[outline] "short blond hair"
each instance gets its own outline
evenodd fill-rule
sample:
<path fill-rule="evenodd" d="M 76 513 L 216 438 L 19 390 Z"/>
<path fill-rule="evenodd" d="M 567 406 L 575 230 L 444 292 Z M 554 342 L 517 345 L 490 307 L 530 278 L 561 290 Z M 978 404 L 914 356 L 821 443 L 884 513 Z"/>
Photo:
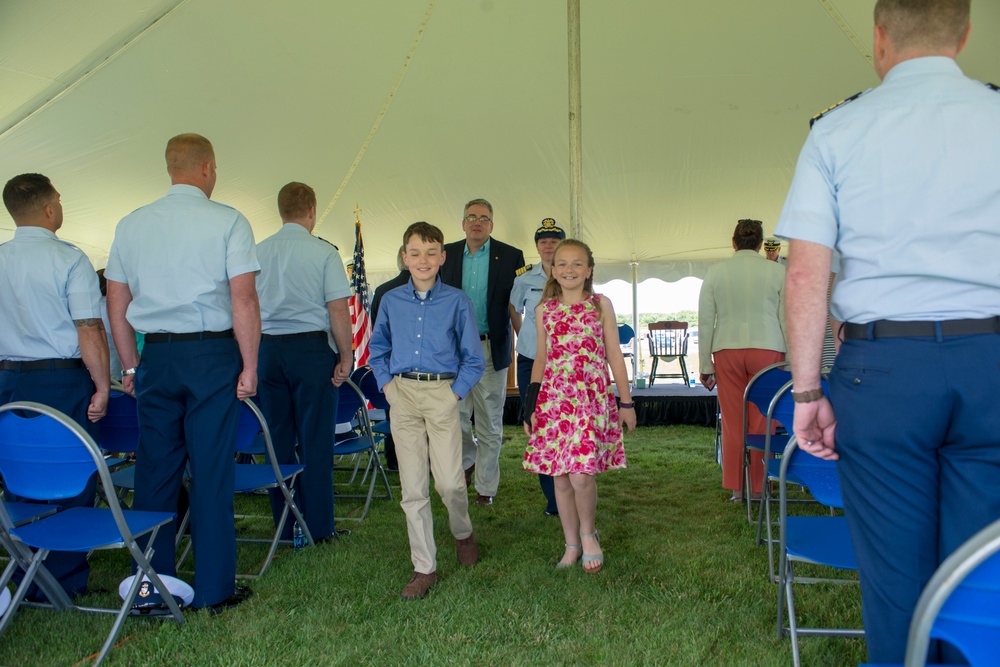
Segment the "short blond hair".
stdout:
<path fill-rule="evenodd" d="M 912 48 L 934 50 L 942 48 L 954 48 L 960 46 L 969 27 L 971 0 L 877 0 L 874 10 L 874 20 L 876 25 L 882 27 L 897 49 L 908 49 Z"/>
<path fill-rule="evenodd" d="M 188 173 L 200 169 L 202 165 L 214 159 L 214 150 L 210 140 L 200 135 L 192 133 L 186 133 L 175 136 L 168 141 L 165 153 L 168 174 Z"/>

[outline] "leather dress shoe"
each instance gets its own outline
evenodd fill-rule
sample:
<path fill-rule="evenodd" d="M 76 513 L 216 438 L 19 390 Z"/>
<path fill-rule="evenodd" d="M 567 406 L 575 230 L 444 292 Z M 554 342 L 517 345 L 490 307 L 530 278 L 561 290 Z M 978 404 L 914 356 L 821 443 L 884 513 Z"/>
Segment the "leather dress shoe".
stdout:
<path fill-rule="evenodd" d="M 348 529 L 335 529 L 334 532 L 326 536 L 315 540 L 316 544 L 319 545 L 339 541 L 340 538 L 346 537 L 351 535 L 351 531 Z"/>
<path fill-rule="evenodd" d="M 470 534 L 467 538 L 461 539 L 456 539 L 456 544 L 457 558 L 460 564 L 467 567 L 477 564 L 479 557 L 479 548 L 475 538 L 474 534 Z"/>
<path fill-rule="evenodd" d="M 474 502 L 478 505 L 483 506 L 488 506 L 493 504 L 494 498 L 490 496 L 479 494 Z"/>
<path fill-rule="evenodd" d="M 475 464 L 474 464 L 464 471 L 466 487 L 468 488 L 471 486 L 473 478 L 475 468 Z"/>
<path fill-rule="evenodd" d="M 403 589 L 401 593 L 401 599 L 406 600 L 412 600 L 424 598 L 427 594 L 428 590 L 436 583 L 437 578 L 434 572 L 427 574 L 414 572 L 413 577 Z"/>
<path fill-rule="evenodd" d="M 253 596 L 252 590 L 246 586 L 237 586 L 232 594 L 224 600 L 218 603 L 199 608 L 208 610 L 209 614 L 214 616 L 226 610 L 237 606 L 243 602 L 249 599 Z"/>

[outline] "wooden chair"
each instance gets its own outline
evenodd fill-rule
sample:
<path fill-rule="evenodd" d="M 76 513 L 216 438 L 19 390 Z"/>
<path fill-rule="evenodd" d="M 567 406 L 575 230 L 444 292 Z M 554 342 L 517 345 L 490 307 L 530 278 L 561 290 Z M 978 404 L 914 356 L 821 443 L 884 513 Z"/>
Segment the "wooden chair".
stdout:
<path fill-rule="evenodd" d="M 685 385 L 689 384 L 689 375 L 686 365 L 685 357 L 688 349 L 688 323 L 679 321 L 661 321 L 648 324 L 648 334 L 650 356 L 653 361 L 648 385 L 652 387 L 656 378 L 683 378 Z M 657 372 L 657 367 L 660 360 L 669 363 L 675 359 L 679 361 L 681 373 Z"/>

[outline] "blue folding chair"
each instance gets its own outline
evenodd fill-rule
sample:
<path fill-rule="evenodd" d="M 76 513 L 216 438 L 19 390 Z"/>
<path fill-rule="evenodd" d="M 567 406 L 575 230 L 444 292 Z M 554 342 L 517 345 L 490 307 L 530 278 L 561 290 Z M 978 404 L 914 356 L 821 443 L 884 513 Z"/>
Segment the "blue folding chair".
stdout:
<path fill-rule="evenodd" d="M 631 361 L 627 365 L 627 370 L 632 368 L 632 375 L 633 381 L 635 376 L 633 367 L 635 362 L 634 347 L 633 342 L 635 338 L 635 332 L 632 326 L 625 324 L 620 324 L 618 327 L 619 343 L 622 350 L 623 357 Z"/>
<path fill-rule="evenodd" d="M 793 589 L 793 584 L 825 582 L 848 584 L 857 584 L 857 578 L 795 578 L 794 563 L 808 563 L 848 571 L 857 571 L 857 562 L 853 545 L 844 516 L 787 516 L 789 475 L 793 474 L 807 486 L 815 499 L 821 504 L 833 508 L 844 508 L 835 463 L 813 456 L 799 448 L 794 435 L 785 447 L 780 463 L 779 486 L 780 509 L 779 522 L 779 556 L 777 627 L 779 639 L 787 632 L 791 638 L 794 666 L 801 666 L 798 636 L 831 636 L 864 637 L 863 629 L 817 628 L 799 628 L 796 622 Z M 785 627 L 783 617 L 786 602 L 788 610 L 788 627 Z"/>
<path fill-rule="evenodd" d="M 347 380 L 340 387 L 337 412 L 338 432 L 345 425 L 348 429 L 335 435 L 333 453 L 335 457 L 354 456 L 354 466 L 344 467 L 335 467 L 335 471 L 353 469 L 347 484 L 351 484 L 356 480 L 362 455 L 368 454 L 364 480 L 368 478 L 368 489 L 366 494 L 351 494 L 335 492 L 336 499 L 365 499 L 360 516 L 336 516 L 337 520 L 362 521 L 366 516 L 373 498 L 382 499 L 392 499 L 391 488 L 377 448 L 377 440 L 373 432 L 365 395 L 353 381 Z M 385 495 L 374 496 L 375 482 L 379 477 L 385 489 Z"/>
<path fill-rule="evenodd" d="M 741 431 L 743 444 L 742 472 L 743 484 L 742 494 L 747 505 L 748 523 L 753 523 L 750 472 L 751 456 L 758 454 L 763 456 L 767 435 L 749 434 L 749 414 L 750 404 L 754 404 L 763 415 L 767 415 L 770 404 L 775 396 L 792 378 L 788 363 L 783 361 L 763 368 L 751 378 L 744 393 Z M 771 446 L 774 451 L 782 449 L 788 441 L 788 434 L 782 434 L 771 437 Z M 766 423 L 766 434 L 773 430 L 773 422 L 769 419 Z"/>
<path fill-rule="evenodd" d="M 772 483 L 778 483 L 780 475 L 780 454 L 775 457 L 774 452 L 775 446 L 771 443 L 778 443 L 783 448 L 787 443 L 788 435 L 773 435 L 769 432 L 764 436 L 765 444 L 763 454 L 765 465 L 765 482 L 762 487 L 762 495 L 759 503 L 756 542 L 759 547 L 764 542 L 768 549 L 769 574 L 771 581 L 777 583 L 778 579 L 775 570 L 773 548 L 776 542 L 773 537 L 772 504 L 773 500 Z M 772 399 L 765 414 L 768 424 L 773 421 L 789 425 L 793 424 L 794 410 L 794 402 L 791 394 L 792 380 L 781 387 Z M 794 469 L 788 473 L 787 481 L 792 484 L 803 486 Z M 787 503 L 816 503 L 814 498 L 787 499 Z M 821 387 L 825 393 L 827 389 L 827 382 L 821 379 Z M 766 540 L 761 537 L 766 523 Z"/>
<path fill-rule="evenodd" d="M 272 561 L 279 545 L 291 545 L 293 541 L 280 539 L 290 513 L 301 528 L 308 544 L 315 544 L 303 517 L 293 500 L 293 492 L 290 488 L 305 466 L 299 463 L 287 464 L 278 464 L 273 449 L 273 443 L 265 418 L 256 404 L 247 398 L 242 402 L 235 446 L 235 457 L 247 463 L 235 463 L 235 493 L 251 493 L 276 489 L 280 491 L 284 499 L 284 505 L 281 516 L 271 538 L 238 538 L 237 542 L 270 544 L 269 549 L 259 571 L 255 573 L 237 573 L 237 579 L 256 579 L 262 576 Z M 263 440 L 266 463 L 254 463 L 254 457 L 245 455 L 257 452 Z M 192 545 L 189 539 L 176 564 L 177 570 L 185 562 L 191 550 Z M 178 544 L 184 539 L 184 532 L 190 516 L 190 507 L 178 531 Z"/>
<path fill-rule="evenodd" d="M 50 551 L 88 552 L 97 549 L 128 548 L 140 576 L 134 577 L 120 609 L 74 608 L 82 610 L 118 614 L 94 664 L 100 664 L 106 658 L 134 604 L 144 577 L 159 591 L 169 591 L 150 564 L 152 546 L 144 552 L 136 545 L 135 537 L 149 534 L 151 546 L 160 527 L 170 524 L 174 517 L 171 513 L 122 510 L 116 495 L 110 491 L 113 487 L 101 449 L 79 425 L 60 412 L 38 403 L 14 402 L 0 407 L 0 471 L 5 487 L 17 495 L 39 501 L 56 501 L 80 494 L 96 471 L 107 507 L 72 507 L 18 527 L 4 505 L 0 505 L 0 520 L 4 532 L 14 544 L 34 550 L 23 579 L 14 594 L 10 606 L 0 620 L 0 635 L 8 627 Z M 174 596 L 162 595 L 170 616 L 181 625 L 185 621 Z M 9 582 L 6 577 L 0 583 L 2 589 Z"/>
<path fill-rule="evenodd" d="M 111 452 L 134 455 L 137 449 L 139 437 L 138 410 L 136 399 L 123 391 L 111 390 L 106 414 L 98 423 L 99 434 L 98 441 L 103 450 Z M 112 482 L 117 489 L 120 502 L 127 505 L 125 499 L 130 491 L 134 491 L 135 481 L 135 468 L 133 464 L 126 467 L 120 467 L 111 473 Z"/>
<path fill-rule="evenodd" d="M 940 565 L 924 589 L 919 599 L 910 625 L 904 667 L 921 667 L 925 666 L 930 640 L 943 640 L 960 651 L 971 667 L 992 667 L 998 664 L 998 651 L 1000 647 L 1000 520 L 997 520 L 969 539 Z"/>
<path fill-rule="evenodd" d="M 389 417 L 390 411 L 390 405 L 379 387 L 373 371 L 369 366 L 361 366 L 353 372 L 350 379 L 361 391 L 373 408 L 368 412 L 372 423 L 372 431 L 376 439 L 380 441 L 391 434 L 391 430 Z"/>
<path fill-rule="evenodd" d="M 62 508 L 57 505 L 4 501 L 3 505 L 12 526 L 18 527 L 53 514 Z M 26 572 L 31 563 L 32 554 L 31 550 L 13 541 L 5 530 L 0 530 L 0 545 L 8 555 L 8 564 L 0 578 L 4 582 L 10 581 L 17 567 Z M 51 605 L 60 610 L 68 608 L 72 606 L 65 592 L 44 566 L 40 565 L 36 578 L 36 582 Z M 0 591 L 8 590 L 4 587 L 0 587 Z"/>

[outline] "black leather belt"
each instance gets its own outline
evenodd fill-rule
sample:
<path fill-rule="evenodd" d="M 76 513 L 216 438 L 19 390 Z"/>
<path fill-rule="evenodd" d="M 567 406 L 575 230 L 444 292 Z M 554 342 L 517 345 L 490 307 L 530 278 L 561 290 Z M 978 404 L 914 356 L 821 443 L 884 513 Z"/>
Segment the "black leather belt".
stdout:
<path fill-rule="evenodd" d="M 185 333 L 150 333 L 146 334 L 144 339 L 145 343 L 178 342 L 184 341 L 203 340 L 230 338 L 234 336 L 233 329 L 222 331 L 209 331 Z"/>
<path fill-rule="evenodd" d="M 68 369 L 83 368 L 83 363 L 81 359 L 77 358 L 75 359 L 48 359 L 28 361 L 17 361 L 5 360 L 0 363 L 0 370 L 19 371 L 46 370 Z"/>
<path fill-rule="evenodd" d="M 398 375 L 403 378 L 420 381 L 434 381 L 454 379 L 457 376 L 453 373 L 443 373 L 439 374 L 431 373 L 409 372 L 405 372 Z"/>
<path fill-rule="evenodd" d="M 324 331 L 310 331 L 297 333 L 276 335 L 268 334 L 262 334 L 262 338 L 266 340 L 280 340 L 284 341 L 306 339 L 321 338 L 326 339 L 328 334 Z"/>
<path fill-rule="evenodd" d="M 480 341 L 486 341 L 490 339 L 490 337 L 488 333 L 486 334 L 480 334 L 479 339 L 480 337 Z"/>
<path fill-rule="evenodd" d="M 940 330 L 940 336 L 958 336 L 1000 333 L 1000 316 L 986 319 L 945 320 L 940 322 L 924 321 L 903 321 L 881 320 L 866 324 L 846 323 L 842 325 L 841 333 L 844 340 L 853 339 L 908 337 L 937 337 Z"/>

